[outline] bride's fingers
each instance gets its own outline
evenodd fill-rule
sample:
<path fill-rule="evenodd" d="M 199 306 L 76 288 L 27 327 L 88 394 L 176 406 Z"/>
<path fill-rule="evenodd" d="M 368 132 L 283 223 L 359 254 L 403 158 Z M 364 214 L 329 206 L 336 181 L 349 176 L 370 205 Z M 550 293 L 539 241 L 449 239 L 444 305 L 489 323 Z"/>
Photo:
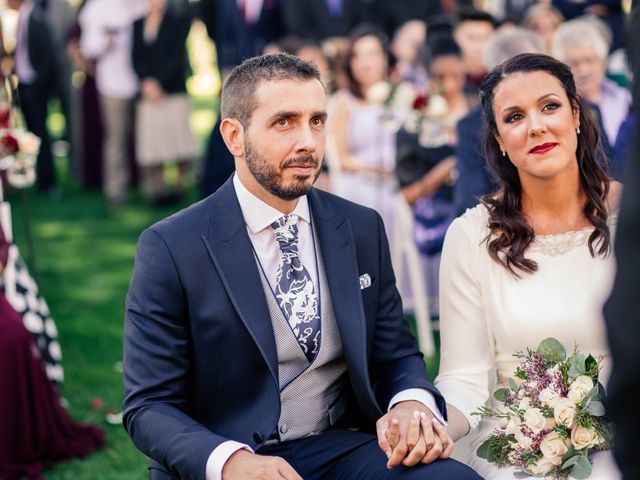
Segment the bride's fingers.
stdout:
<path fill-rule="evenodd" d="M 455 444 L 450 436 L 442 424 L 438 420 L 434 418 L 432 421 L 433 429 L 438 437 L 440 438 L 442 445 L 442 453 L 439 458 L 443 459 L 448 458 L 451 454 L 454 448 Z"/>

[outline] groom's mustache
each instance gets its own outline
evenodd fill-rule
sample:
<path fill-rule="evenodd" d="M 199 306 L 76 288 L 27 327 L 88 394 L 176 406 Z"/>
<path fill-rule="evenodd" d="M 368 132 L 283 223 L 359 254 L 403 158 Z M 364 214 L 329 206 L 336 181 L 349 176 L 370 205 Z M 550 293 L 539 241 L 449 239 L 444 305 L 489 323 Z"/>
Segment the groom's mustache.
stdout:
<path fill-rule="evenodd" d="M 311 167 L 316 168 L 319 164 L 318 160 L 312 155 L 308 155 L 304 156 L 301 156 L 288 159 L 283 162 L 281 166 L 282 168 L 293 167 Z"/>

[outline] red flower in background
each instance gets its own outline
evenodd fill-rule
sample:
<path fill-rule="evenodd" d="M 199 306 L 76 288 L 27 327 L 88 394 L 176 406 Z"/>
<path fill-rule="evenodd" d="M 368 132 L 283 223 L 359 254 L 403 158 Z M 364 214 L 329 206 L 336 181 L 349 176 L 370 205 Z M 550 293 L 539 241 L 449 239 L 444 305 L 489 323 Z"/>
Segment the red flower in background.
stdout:
<path fill-rule="evenodd" d="M 416 96 L 413 102 L 412 106 L 414 110 L 421 110 L 426 107 L 428 103 L 428 99 L 426 95 L 419 94 L 421 95 Z"/>
<path fill-rule="evenodd" d="M 19 149 L 19 145 L 18 141 L 15 137 L 11 132 L 5 131 L 0 139 L 0 144 L 7 155 L 8 154 L 12 154 L 16 153 Z"/>
<path fill-rule="evenodd" d="M 0 128 L 9 128 L 10 118 L 10 108 L 9 106 L 5 104 L 6 105 L 0 105 Z"/>

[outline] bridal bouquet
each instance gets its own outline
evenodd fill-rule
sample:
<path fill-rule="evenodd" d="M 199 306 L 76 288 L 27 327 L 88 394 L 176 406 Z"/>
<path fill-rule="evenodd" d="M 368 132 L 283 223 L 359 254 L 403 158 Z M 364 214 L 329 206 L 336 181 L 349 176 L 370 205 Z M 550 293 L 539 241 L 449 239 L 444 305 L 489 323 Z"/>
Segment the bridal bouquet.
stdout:
<path fill-rule="evenodd" d="M 568 357 L 562 344 L 553 337 L 542 341 L 537 350 L 514 354 L 521 361 L 515 372 L 515 377 L 508 380 L 509 388 L 500 388 L 493 395 L 500 404 L 497 408 L 483 407 L 475 414 L 498 419 L 499 425 L 477 450 L 478 456 L 499 467 L 515 467 L 520 469 L 514 476 L 518 478 L 547 476 L 556 479 L 576 478 L 585 480 L 591 473 L 591 464 L 588 454 L 591 449 L 602 450 L 609 448 L 610 434 L 601 397 L 604 393 L 602 386 L 598 381 L 599 363 L 592 355 L 586 356 L 576 350 Z"/>

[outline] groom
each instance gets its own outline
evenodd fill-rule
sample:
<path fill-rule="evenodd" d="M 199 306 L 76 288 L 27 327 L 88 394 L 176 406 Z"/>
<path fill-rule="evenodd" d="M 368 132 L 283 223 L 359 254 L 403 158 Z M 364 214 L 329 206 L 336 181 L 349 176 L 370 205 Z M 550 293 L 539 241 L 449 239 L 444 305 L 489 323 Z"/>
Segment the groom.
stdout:
<path fill-rule="evenodd" d="M 402 305 L 395 286 L 383 224 L 375 212 L 313 188 L 325 150 L 326 95 L 315 66 L 286 54 L 249 59 L 231 73 L 223 88 L 221 135 L 235 159 L 237 173 L 212 196 L 149 228 L 141 235 L 128 297 L 125 327 L 125 427 L 139 449 L 152 458 L 149 477 L 157 479 L 341 479 L 479 479 L 469 468 L 447 458 L 454 445 L 441 423 L 446 414 L 443 397 L 426 379 L 423 360 L 402 316 Z"/>

